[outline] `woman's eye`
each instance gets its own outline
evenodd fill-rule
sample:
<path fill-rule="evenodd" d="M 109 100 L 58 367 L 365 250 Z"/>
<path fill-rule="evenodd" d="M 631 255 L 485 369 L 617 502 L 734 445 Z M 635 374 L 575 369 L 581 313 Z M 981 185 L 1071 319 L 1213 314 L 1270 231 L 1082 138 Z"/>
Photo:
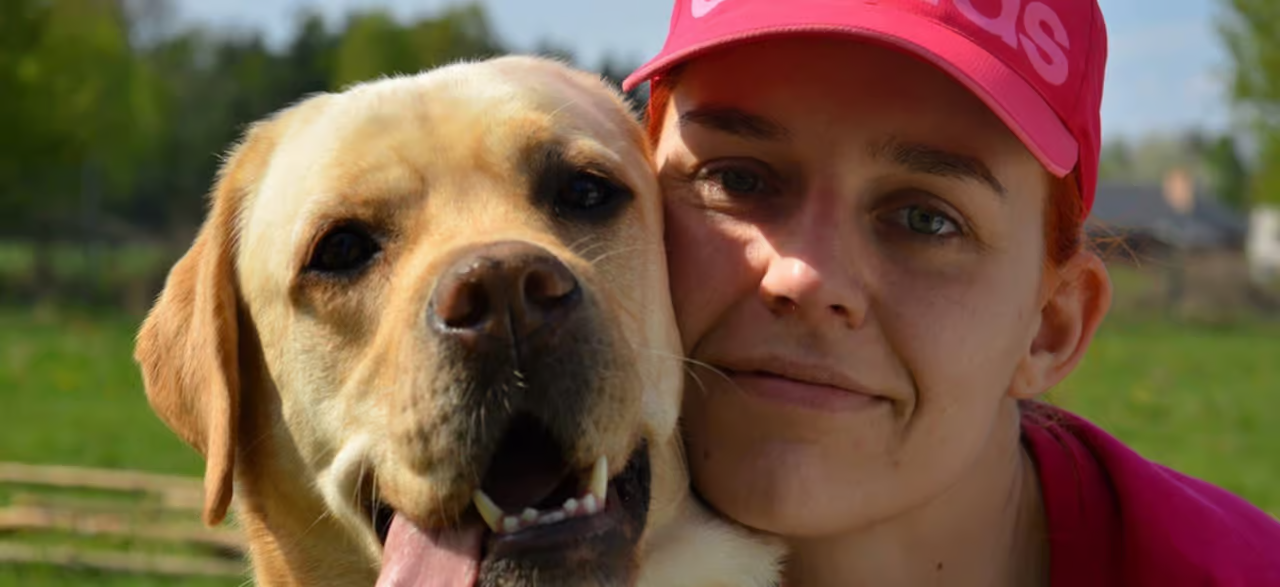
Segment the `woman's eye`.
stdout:
<path fill-rule="evenodd" d="M 758 176 L 746 171 L 734 169 L 728 169 L 719 173 L 720 183 L 727 191 L 738 193 L 751 193 L 760 191 L 763 186 L 763 182 Z"/>
<path fill-rule="evenodd" d="M 767 194 L 772 187 L 766 178 L 765 172 L 754 169 L 747 165 L 716 165 L 712 164 L 699 171 L 695 176 L 697 182 L 706 185 L 715 191 L 721 192 L 727 196 L 745 196 Z"/>
<path fill-rule="evenodd" d="M 910 231 L 929 236 L 945 236 L 959 232 L 958 226 L 946 215 L 934 210 L 917 206 L 910 206 L 900 210 L 900 220 Z"/>
<path fill-rule="evenodd" d="M 368 264 L 380 250 L 378 242 L 366 233 L 354 227 L 340 227 L 325 235 L 317 245 L 308 263 L 308 269 L 325 273 L 343 273 L 357 270 Z"/>

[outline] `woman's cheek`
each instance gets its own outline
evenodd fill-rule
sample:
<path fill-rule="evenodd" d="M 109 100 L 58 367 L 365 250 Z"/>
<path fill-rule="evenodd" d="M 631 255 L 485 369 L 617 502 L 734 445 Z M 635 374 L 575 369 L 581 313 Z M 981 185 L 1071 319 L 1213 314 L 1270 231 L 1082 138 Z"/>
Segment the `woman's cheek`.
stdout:
<path fill-rule="evenodd" d="M 905 266 L 897 266 L 901 273 L 885 281 L 890 285 L 883 294 L 884 305 L 879 309 L 887 335 L 893 339 L 899 355 L 912 371 L 923 395 L 943 393 L 949 397 L 922 398 L 923 404 L 952 405 L 958 410 L 991 406 L 1003 395 L 1023 350 L 1018 344 L 1024 339 L 1029 317 L 1027 298 L 1034 294 L 1001 275 L 1005 271 L 994 265 L 982 264 L 966 272 L 953 274 L 938 272 L 909 273 Z"/>
<path fill-rule="evenodd" d="M 666 243 L 673 301 L 685 348 L 689 350 L 712 326 L 717 316 L 723 313 L 732 302 L 733 294 L 743 276 L 743 245 L 735 241 L 716 223 L 706 218 L 707 212 L 672 204 L 667 213 Z"/>

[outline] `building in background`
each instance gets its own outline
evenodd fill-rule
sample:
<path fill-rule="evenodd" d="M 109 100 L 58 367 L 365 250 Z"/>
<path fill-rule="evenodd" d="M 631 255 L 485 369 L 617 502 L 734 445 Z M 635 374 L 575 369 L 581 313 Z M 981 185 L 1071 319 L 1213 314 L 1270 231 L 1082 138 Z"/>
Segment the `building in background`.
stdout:
<path fill-rule="evenodd" d="M 1174 254 L 1223 253 L 1243 253 L 1250 227 L 1248 217 L 1226 206 L 1182 169 L 1175 169 L 1167 174 L 1162 183 L 1149 182 L 1103 181 L 1099 183 L 1094 207 L 1086 227 L 1089 236 L 1102 247 L 1109 261 L 1147 262 L 1163 260 Z"/>
<path fill-rule="evenodd" d="M 1273 283 L 1280 279 L 1280 205 L 1261 205 L 1254 207 L 1250 214 L 1249 232 L 1246 249 L 1251 275 L 1257 283 Z"/>

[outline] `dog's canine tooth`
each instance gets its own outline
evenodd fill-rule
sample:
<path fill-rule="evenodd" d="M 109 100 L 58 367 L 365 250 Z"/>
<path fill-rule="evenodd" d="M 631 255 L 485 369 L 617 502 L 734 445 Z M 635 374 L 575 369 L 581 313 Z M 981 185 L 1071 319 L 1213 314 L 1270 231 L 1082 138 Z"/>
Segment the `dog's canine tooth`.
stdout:
<path fill-rule="evenodd" d="M 513 516 L 506 516 L 502 522 L 502 528 L 501 532 L 506 533 L 511 533 L 515 532 L 521 528 L 520 520 Z"/>
<path fill-rule="evenodd" d="M 590 485 L 590 494 L 595 496 L 597 500 L 603 504 L 607 492 L 608 482 L 608 465 L 607 456 L 602 455 L 596 462 L 593 469 Z"/>
<path fill-rule="evenodd" d="M 521 516 L 521 520 L 527 523 L 531 523 L 537 520 L 539 516 L 538 510 L 531 508 L 526 508 L 523 512 Z"/>
<path fill-rule="evenodd" d="M 562 509 L 569 514 L 572 515 L 576 514 L 578 510 L 579 504 L 578 500 L 574 498 L 570 498 L 565 501 Z"/>
<path fill-rule="evenodd" d="M 477 490 L 473 495 L 473 501 L 481 516 L 493 532 L 500 532 L 502 528 L 504 513 L 483 491 Z"/>
<path fill-rule="evenodd" d="M 581 505 L 583 511 L 585 515 L 594 515 L 603 509 L 603 500 L 598 500 L 594 494 L 589 494 L 583 498 Z"/>

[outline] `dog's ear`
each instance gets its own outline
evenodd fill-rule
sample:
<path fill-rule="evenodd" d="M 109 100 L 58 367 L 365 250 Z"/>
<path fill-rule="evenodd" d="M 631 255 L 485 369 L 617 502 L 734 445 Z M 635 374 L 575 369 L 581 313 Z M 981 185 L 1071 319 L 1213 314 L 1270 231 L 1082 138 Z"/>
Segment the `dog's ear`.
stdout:
<path fill-rule="evenodd" d="M 247 193 L 257 185 L 276 142 L 272 121 L 265 121 L 252 126 L 220 170 L 212 195 L 211 209 L 193 244 L 169 273 L 162 292 L 143 323 L 137 337 L 134 358 L 139 364 L 148 401 L 160 420 L 205 458 L 203 521 L 210 526 L 218 525 L 225 517 L 231 499 L 241 392 L 238 319 L 238 297 L 234 266 L 238 217 L 245 203 Z"/>

